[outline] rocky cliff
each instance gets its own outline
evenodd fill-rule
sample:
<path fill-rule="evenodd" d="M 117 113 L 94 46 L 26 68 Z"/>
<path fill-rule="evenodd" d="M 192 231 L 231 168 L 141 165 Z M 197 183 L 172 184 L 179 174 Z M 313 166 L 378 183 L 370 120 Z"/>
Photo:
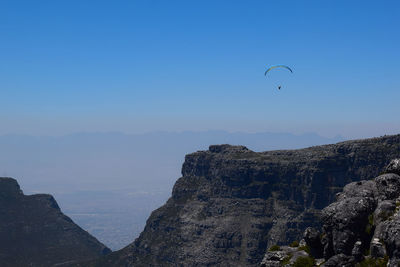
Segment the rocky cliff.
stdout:
<path fill-rule="evenodd" d="M 141 235 L 131 245 L 100 260 L 92 265 L 101 266 L 259 266 L 267 248 L 275 244 L 284 244 L 300 239 L 306 227 L 310 226 L 319 227 L 320 210 L 334 201 L 338 192 L 349 182 L 374 178 L 390 160 L 400 156 L 400 135 L 345 142 L 332 145 L 319 146 L 297 150 L 273 151 L 257 153 L 240 146 L 219 145 L 210 147 L 208 151 L 201 151 L 186 156 L 182 171 L 182 177 L 178 179 L 173 189 L 172 196 L 166 204 L 152 213 Z"/>
<path fill-rule="evenodd" d="M 69 218 L 62 213 L 53 197 L 45 194 L 27 195 L 23 194 L 16 180 L 9 178 L 0 178 L 0 266 L 63 266 L 70 263 L 87 259 L 92 259 L 110 253 L 111 251 L 89 234 L 78 226 Z"/>
<path fill-rule="evenodd" d="M 312 228 L 307 228 L 304 234 L 304 239 L 297 245 L 278 247 L 271 247 L 264 257 L 261 265 L 265 267 L 286 266 L 297 266 L 301 260 L 304 267 L 315 266 L 334 267 L 338 266 L 349 267 L 355 266 L 359 267 L 366 266 L 384 266 L 395 267 L 400 266 L 400 201 L 400 159 L 395 159 L 388 165 L 383 174 L 371 180 L 358 181 L 346 185 L 341 193 L 337 194 L 337 201 L 323 209 L 321 218 L 323 225 L 321 232 Z"/>

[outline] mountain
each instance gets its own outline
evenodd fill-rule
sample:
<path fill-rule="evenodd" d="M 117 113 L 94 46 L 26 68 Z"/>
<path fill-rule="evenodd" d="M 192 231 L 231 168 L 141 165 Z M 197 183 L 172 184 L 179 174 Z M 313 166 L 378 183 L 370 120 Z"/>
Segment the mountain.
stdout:
<path fill-rule="evenodd" d="M 110 253 L 110 250 L 85 231 L 78 226 L 68 217 L 62 213 L 55 200 L 51 195 L 42 194 L 30 195 L 24 195 L 15 179 L 0 177 L 0 266 L 62 266 L 74 262 L 91 259 Z"/>
<path fill-rule="evenodd" d="M 259 266 L 267 248 L 273 245 L 286 244 L 301 238 L 304 230 L 309 226 L 320 227 L 320 210 L 336 200 L 336 195 L 348 183 L 372 178 L 378 175 L 386 164 L 392 159 L 400 156 L 400 135 L 360 140 L 348 141 L 331 145 L 317 146 L 304 149 L 254 152 L 242 146 L 220 145 L 210 146 L 207 151 L 201 151 L 187 155 L 182 168 L 182 177 L 175 183 L 172 194 L 166 204 L 153 212 L 149 218 L 143 231 L 135 241 L 125 248 L 93 262 L 93 266 Z"/>
<path fill-rule="evenodd" d="M 180 173 L 180 169 L 185 155 L 190 152 L 208 148 L 209 144 L 220 143 L 243 144 L 256 151 L 268 150 L 280 148 L 298 148 L 340 141 L 342 137 L 326 138 L 312 133 L 297 135 L 286 133 L 248 133 L 217 131 L 187 132 L 157 132 L 138 134 L 127 134 L 115 132 L 107 133 L 79 133 L 57 137 L 45 136 L 10 135 L 0 136 L 0 151 L 8 151 L 0 155 L 0 176 L 18 177 L 18 181 L 27 194 L 51 192 L 64 212 L 82 227 L 112 249 L 117 250 L 127 245 L 140 234 L 150 213 L 165 202 L 170 195 L 172 187 Z"/>
<path fill-rule="evenodd" d="M 321 232 L 312 228 L 307 228 L 300 243 L 283 247 L 271 247 L 262 261 L 263 267 L 289 266 L 309 262 L 307 266 L 314 265 L 327 267 L 346 266 L 344 267 L 381 266 L 396 267 L 400 265 L 400 245 L 399 241 L 400 229 L 400 159 L 393 159 L 385 169 L 383 173 L 373 179 L 355 182 L 346 185 L 342 192 L 338 193 L 336 201 L 323 209 L 321 215 L 322 225 Z"/>
<path fill-rule="evenodd" d="M 7 155 L 0 155 L 0 173 L 4 176 L 19 177 L 18 181 L 26 191 L 63 192 L 75 192 L 79 190 L 102 190 L 134 188 L 147 189 L 158 188 L 160 184 L 168 188 L 172 187 L 179 172 L 184 156 L 196 150 L 207 149 L 209 144 L 229 143 L 235 145 L 245 145 L 251 149 L 258 151 L 277 149 L 291 149 L 342 141 L 343 137 L 326 138 L 312 133 L 297 135 L 286 133 L 247 133 L 218 131 L 188 132 L 155 132 L 140 134 L 126 134 L 117 132 L 105 133 L 79 133 L 56 137 L 48 136 L 6 135 L 0 136 L 0 150 L 8 151 Z"/>

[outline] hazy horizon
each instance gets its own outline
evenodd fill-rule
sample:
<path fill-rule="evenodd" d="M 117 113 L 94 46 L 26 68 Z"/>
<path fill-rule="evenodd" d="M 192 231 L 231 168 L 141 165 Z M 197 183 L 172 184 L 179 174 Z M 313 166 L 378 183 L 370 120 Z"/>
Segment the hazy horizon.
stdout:
<path fill-rule="evenodd" d="M 0 132 L 0 136 L 19 136 L 42 137 L 61 137 L 85 134 L 118 134 L 138 136 L 142 135 L 162 133 L 171 134 L 193 133 L 214 132 L 223 132 L 233 134 L 239 133 L 246 134 L 258 134 L 262 133 L 279 134 L 290 134 L 300 136 L 310 134 L 315 134 L 325 138 L 334 138 L 339 137 L 346 140 L 372 138 L 387 135 L 391 135 L 400 134 L 400 122 L 397 130 L 397 125 L 381 123 L 378 126 L 374 125 L 363 124 L 359 123 L 356 127 L 357 131 L 349 129 L 348 131 L 343 131 L 343 128 L 339 131 L 334 132 L 326 130 L 316 131 L 311 130 L 311 128 L 307 131 L 296 129 L 292 131 L 278 130 L 274 131 L 264 130 L 234 130 L 224 129 L 194 130 L 153 130 L 133 131 L 111 130 L 100 131 L 92 130 L 93 131 L 85 130 L 66 132 L 51 132 L 53 133 L 43 132 L 30 133 L 23 131 L 20 132 L 16 131 L 8 131 Z M 387 128 L 393 128 L 390 130 Z"/>
<path fill-rule="evenodd" d="M 178 133 L 170 132 L 156 132 L 144 134 L 102 133 L 80 133 L 55 137 L 20 135 L 0 135 L 0 150 L 7 153 L 0 153 L 0 176 L 11 176 L 17 180 L 25 194 L 46 193 L 54 195 L 62 210 L 81 226 L 113 249 L 118 249 L 128 244 L 140 233 L 150 212 L 163 204 L 171 194 L 173 185 L 179 177 L 185 155 L 200 150 L 206 150 L 212 144 L 229 143 L 235 145 L 245 145 L 250 149 L 257 151 L 280 149 L 298 148 L 342 141 L 343 137 L 326 138 L 313 133 L 298 135 L 287 133 L 231 133 L 224 131 L 214 131 L 192 132 L 187 131 Z"/>
<path fill-rule="evenodd" d="M 83 184 L 90 182 L 90 178 L 107 177 L 98 170 L 105 167 L 108 175 L 112 175 L 111 171 L 136 160 L 142 161 L 142 164 L 134 164 L 138 169 L 125 167 L 123 174 L 119 171 L 118 176 L 124 181 L 124 177 L 134 175 L 139 177 L 143 175 L 144 166 L 154 172 L 151 165 L 168 167 L 163 160 L 173 158 L 174 170 L 172 179 L 178 178 L 180 167 L 184 160 L 184 155 L 200 150 L 207 150 L 209 145 L 228 143 L 234 145 L 244 145 L 257 152 L 269 150 L 303 148 L 309 146 L 326 144 L 346 140 L 343 136 L 325 137 L 312 132 L 300 134 L 265 132 L 250 133 L 246 132 L 232 132 L 217 130 L 215 131 L 193 131 L 171 132 L 162 131 L 136 134 L 128 134 L 121 132 L 85 132 L 56 136 L 41 136 L 14 134 L 0 135 L 0 149 L 8 152 L 0 156 L 0 171 L 1 175 L 20 177 L 21 182 L 25 181 L 23 177 L 36 176 L 27 180 L 44 179 L 40 174 L 45 174 L 47 181 L 53 175 L 56 180 L 61 187 L 66 186 L 65 181 L 59 180 L 73 171 L 74 175 L 83 176 L 79 173 L 88 173 L 97 172 L 103 175 L 89 175 L 79 182 Z M 75 165 L 73 170 L 67 169 L 72 161 Z M 31 173 L 23 171 L 27 168 L 35 171 Z M 156 177 L 161 177 L 167 174 L 163 171 Z M 83 164 L 85 160 L 89 165 Z"/>

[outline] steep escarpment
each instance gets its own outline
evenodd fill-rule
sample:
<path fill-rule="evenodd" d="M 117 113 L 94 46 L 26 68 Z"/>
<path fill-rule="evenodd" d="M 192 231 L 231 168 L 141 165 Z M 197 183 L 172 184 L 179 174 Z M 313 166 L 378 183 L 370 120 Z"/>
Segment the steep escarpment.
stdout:
<path fill-rule="evenodd" d="M 54 198 L 50 195 L 43 194 L 29 195 L 24 195 L 15 179 L 0 177 L 0 266 L 59 266 L 74 262 L 95 258 L 110 253 L 111 251 L 89 234 L 78 226 L 69 218 L 61 212 Z"/>
<path fill-rule="evenodd" d="M 131 245 L 98 261 L 93 265 L 102 266 L 199 266 L 213 265 L 224 266 L 259 266 L 267 247 L 276 244 L 284 244 L 300 239 L 306 227 L 310 226 L 319 227 L 319 219 L 320 210 L 334 201 L 336 195 L 348 183 L 375 177 L 390 160 L 400 156 L 400 135 L 344 142 L 333 145 L 320 146 L 297 150 L 273 151 L 258 153 L 251 151 L 244 147 L 224 145 L 210 146 L 209 150 L 197 152 L 186 156 L 182 171 L 182 176 L 175 184 L 171 197 L 164 206 L 153 212 L 139 238 Z"/>

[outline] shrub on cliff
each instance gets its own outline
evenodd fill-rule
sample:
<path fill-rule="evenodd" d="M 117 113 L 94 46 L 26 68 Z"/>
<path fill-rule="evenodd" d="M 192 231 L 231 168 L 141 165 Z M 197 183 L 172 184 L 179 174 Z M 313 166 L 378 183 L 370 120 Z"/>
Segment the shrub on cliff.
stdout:
<path fill-rule="evenodd" d="M 293 264 L 294 267 L 313 267 L 315 264 L 315 259 L 311 257 L 307 256 L 303 257 L 301 257 L 297 258 L 295 262 Z"/>

